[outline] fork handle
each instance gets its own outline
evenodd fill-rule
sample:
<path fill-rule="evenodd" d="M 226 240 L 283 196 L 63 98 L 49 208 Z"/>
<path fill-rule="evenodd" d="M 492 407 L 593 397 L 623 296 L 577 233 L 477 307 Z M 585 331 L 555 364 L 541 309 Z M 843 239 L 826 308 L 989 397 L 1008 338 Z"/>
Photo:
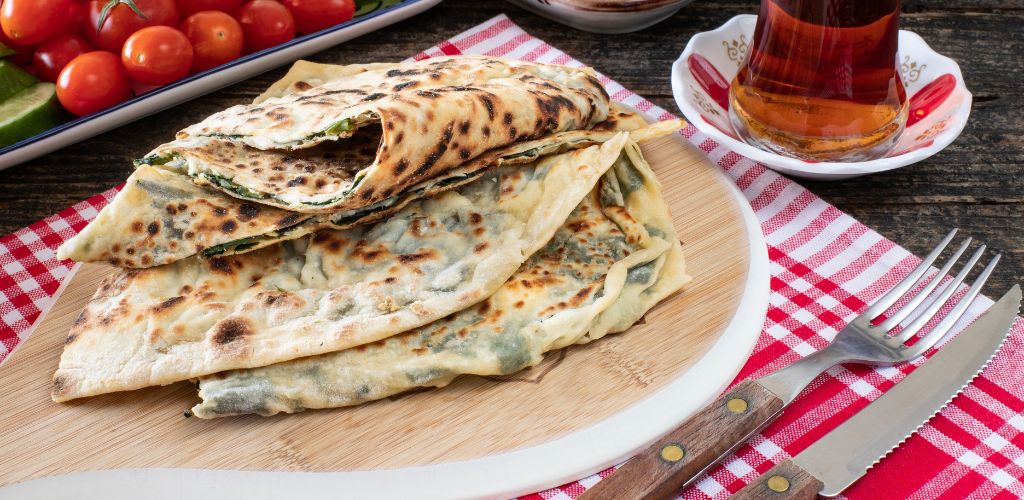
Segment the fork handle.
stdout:
<path fill-rule="evenodd" d="M 584 493 L 580 498 L 588 500 L 605 499 L 659 499 L 672 497 L 684 486 L 729 454 L 780 414 L 784 405 L 782 400 L 755 380 L 747 380 L 737 385 L 631 459 L 615 472 Z"/>

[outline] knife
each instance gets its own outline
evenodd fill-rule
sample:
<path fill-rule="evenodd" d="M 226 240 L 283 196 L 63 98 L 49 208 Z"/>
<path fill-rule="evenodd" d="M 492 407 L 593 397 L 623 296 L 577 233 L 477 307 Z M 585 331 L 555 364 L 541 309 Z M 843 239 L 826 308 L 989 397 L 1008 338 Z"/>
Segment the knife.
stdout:
<path fill-rule="evenodd" d="M 936 290 L 971 243 L 971 238 L 965 239 L 937 273 L 927 277 L 932 265 L 958 232 L 954 229 L 908 274 L 841 329 L 827 346 L 765 376 L 740 382 L 663 436 L 649 445 L 611 475 L 584 493 L 578 500 L 634 498 L 647 500 L 669 497 L 694 481 L 777 418 L 799 393 L 830 367 L 847 362 L 880 365 L 891 365 L 916 358 L 940 341 L 964 314 L 984 285 L 1000 258 L 996 254 L 978 275 L 968 290 L 955 300 L 953 296 L 986 250 L 985 244 L 976 249 L 961 270 L 938 291 Z M 938 317 L 942 318 L 910 345 L 906 343 Z M 943 313 L 943 305 L 951 307 Z M 902 299 L 905 303 L 896 307 Z"/>
<path fill-rule="evenodd" d="M 999 350 L 1016 318 L 1021 300 L 1020 286 L 1014 286 L 985 313 L 926 362 L 870 404 L 793 458 L 785 460 L 738 492 L 734 499 L 791 499 L 814 498 L 818 495 L 829 497 L 837 495 L 866 473 L 869 469 L 902 443 L 949 403 L 983 369 Z"/>

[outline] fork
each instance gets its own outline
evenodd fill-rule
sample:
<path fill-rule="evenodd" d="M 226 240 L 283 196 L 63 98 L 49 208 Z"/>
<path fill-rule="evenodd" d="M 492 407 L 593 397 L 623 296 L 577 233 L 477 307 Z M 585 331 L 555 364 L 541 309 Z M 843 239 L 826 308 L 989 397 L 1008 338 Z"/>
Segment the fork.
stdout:
<path fill-rule="evenodd" d="M 838 333 L 828 346 L 766 376 L 740 383 L 641 452 L 610 476 L 598 483 L 580 498 L 591 500 L 601 498 L 667 498 L 688 485 L 778 417 L 786 406 L 819 375 L 832 366 L 849 362 L 873 365 L 892 365 L 916 358 L 935 345 L 964 314 L 998 263 L 1000 254 L 992 258 L 960 299 L 953 302 L 948 314 L 914 343 L 908 344 L 928 323 L 935 319 L 987 250 L 984 244 L 975 250 L 963 268 L 937 293 L 933 302 L 923 305 L 967 250 L 973 239 L 967 238 L 934 276 L 928 279 L 926 275 L 934 262 L 953 239 L 958 230 L 953 229 L 923 260 L 914 270 L 879 298 Z M 881 315 L 902 299 L 908 302 L 888 316 Z M 896 329 L 922 307 L 922 311 L 901 329 Z"/>

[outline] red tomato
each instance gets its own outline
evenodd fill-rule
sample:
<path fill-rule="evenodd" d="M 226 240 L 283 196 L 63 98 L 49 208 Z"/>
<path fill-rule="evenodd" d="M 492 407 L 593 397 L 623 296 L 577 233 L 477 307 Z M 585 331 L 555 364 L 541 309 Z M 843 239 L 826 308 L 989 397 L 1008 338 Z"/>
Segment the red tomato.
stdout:
<path fill-rule="evenodd" d="M 64 34 L 56 36 L 40 45 L 36 50 L 33 57 L 33 67 L 40 78 L 47 81 L 56 82 L 62 70 L 68 63 L 79 55 L 96 50 L 94 46 L 82 37 L 77 35 Z"/>
<path fill-rule="evenodd" d="M 130 81 L 123 67 L 119 57 L 109 52 L 95 51 L 78 56 L 69 63 L 60 74 L 56 85 L 57 96 L 62 105 L 73 114 L 80 116 L 88 114 L 110 107 L 131 97 Z"/>
<path fill-rule="evenodd" d="M 202 11 L 213 10 L 229 13 L 235 12 L 242 4 L 244 0 L 177 0 L 177 4 L 179 12 L 182 17 L 187 17 L 194 13 Z"/>
<path fill-rule="evenodd" d="M 273 0 L 253 0 L 241 7 L 236 16 L 243 31 L 245 53 L 251 53 L 281 44 L 295 38 L 295 23 L 293 17 L 286 7 Z"/>
<path fill-rule="evenodd" d="M 243 36 L 241 27 L 236 20 L 226 13 L 215 11 L 203 11 L 190 16 L 181 24 L 181 30 L 187 37 L 192 45 L 194 54 L 192 68 L 194 72 L 199 72 L 219 65 L 237 58 L 241 55 L 243 44 Z"/>
<path fill-rule="evenodd" d="M 19 65 L 30 64 L 32 60 L 34 45 L 30 45 L 20 44 L 8 38 L 1 28 L 0 31 L 0 43 L 15 51 L 16 53 L 6 58 Z"/>
<path fill-rule="evenodd" d="M 143 15 L 139 15 L 123 0 L 91 0 L 88 5 L 88 10 L 83 29 L 86 37 L 101 49 L 119 54 L 127 38 L 133 33 L 144 27 L 161 25 L 166 26 L 177 26 L 179 19 L 178 12 L 173 0 L 133 0 Z M 117 2 L 110 11 L 100 27 L 103 7 L 110 2 Z"/>
<path fill-rule="evenodd" d="M 72 0 L 5 0 L 0 8 L 0 27 L 11 40 L 23 45 L 35 44 L 43 41 L 56 33 L 59 28 L 63 26 Z"/>
<path fill-rule="evenodd" d="M 64 24 L 56 30 L 55 35 L 65 34 L 78 35 L 83 34 L 83 27 L 86 17 L 86 4 L 78 1 L 72 1 L 66 14 L 64 20 Z"/>
<path fill-rule="evenodd" d="M 353 0 L 284 0 L 284 4 L 294 17 L 298 33 L 303 34 L 309 34 L 352 19 L 355 11 L 355 5 Z"/>
<path fill-rule="evenodd" d="M 135 81 L 152 85 L 163 85 L 177 80 L 187 75 L 191 66 L 193 57 L 193 49 L 187 37 L 176 29 L 164 26 L 154 26 L 142 29 L 131 35 L 125 43 L 122 53 L 122 62 L 129 76 Z"/>

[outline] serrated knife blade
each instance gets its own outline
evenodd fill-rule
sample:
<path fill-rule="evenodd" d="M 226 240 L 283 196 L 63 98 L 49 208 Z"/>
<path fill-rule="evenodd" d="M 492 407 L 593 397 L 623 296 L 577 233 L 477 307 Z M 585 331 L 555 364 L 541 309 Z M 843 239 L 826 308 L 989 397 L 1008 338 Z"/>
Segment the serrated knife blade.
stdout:
<path fill-rule="evenodd" d="M 824 484 L 817 494 L 828 497 L 837 495 L 866 473 L 869 469 L 897 447 L 940 411 L 982 371 L 1002 346 L 1017 316 L 1021 301 L 1021 290 L 1018 284 L 1007 292 L 985 313 L 958 335 L 946 343 L 935 355 L 874 401 L 793 458 L 791 462 Z M 780 479 L 771 484 L 774 469 L 747 488 L 764 481 L 770 491 L 782 493 L 790 488 L 790 481 Z"/>

